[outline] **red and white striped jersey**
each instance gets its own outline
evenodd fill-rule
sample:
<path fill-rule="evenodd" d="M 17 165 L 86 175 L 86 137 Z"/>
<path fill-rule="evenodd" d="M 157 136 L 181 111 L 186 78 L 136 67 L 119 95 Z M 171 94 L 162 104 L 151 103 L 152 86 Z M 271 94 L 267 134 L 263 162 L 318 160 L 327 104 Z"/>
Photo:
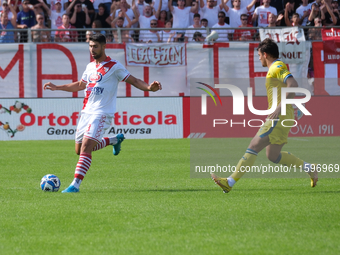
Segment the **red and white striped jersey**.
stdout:
<path fill-rule="evenodd" d="M 116 104 L 118 83 L 121 81 L 125 81 L 130 75 L 130 74 L 122 64 L 115 60 L 113 60 L 108 56 L 104 61 L 97 65 L 94 61 L 88 64 L 82 76 L 82 81 L 87 83 L 85 91 L 85 97 L 83 103 L 83 107 L 82 112 L 86 113 L 95 114 L 103 114 L 113 116 L 116 111 Z"/>

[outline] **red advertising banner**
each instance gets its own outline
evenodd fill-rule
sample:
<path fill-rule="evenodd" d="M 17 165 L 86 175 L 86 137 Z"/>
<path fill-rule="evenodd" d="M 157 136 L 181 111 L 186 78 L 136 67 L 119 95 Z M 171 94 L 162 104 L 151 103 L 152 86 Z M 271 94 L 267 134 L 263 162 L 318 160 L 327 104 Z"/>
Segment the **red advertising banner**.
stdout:
<path fill-rule="evenodd" d="M 245 100 L 244 111 L 244 115 L 233 115 L 233 102 L 232 97 L 221 97 L 221 103 L 215 105 L 213 100 L 207 100 L 207 115 L 201 115 L 201 97 L 184 98 L 183 107 L 183 117 L 190 115 L 190 118 L 184 118 L 184 122 L 183 133 L 184 137 L 197 138 L 253 137 L 267 117 L 252 114 L 247 107 L 247 100 Z M 340 119 L 333 116 L 337 116 L 337 112 L 340 107 L 340 96 L 317 96 L 313 98 L 303 106 L 313 115 L 309 116 L 304 115 L 298 108 L 294 107 L 296 124 L 290 131 L 290 137 L 319 136 L 340 136 Z M 266 110 L 268 103 L 266 97 L 253 97 L 253 104 L 255 109 L 260 110 Z"/>
<path fill-rule="evenodd" d="M 322 34 L 324 53 L 324 62 L 329 64 L 332 63 L 340 63 L 340 29 L 332 28 L 328 29 L 322 29 Z"/>

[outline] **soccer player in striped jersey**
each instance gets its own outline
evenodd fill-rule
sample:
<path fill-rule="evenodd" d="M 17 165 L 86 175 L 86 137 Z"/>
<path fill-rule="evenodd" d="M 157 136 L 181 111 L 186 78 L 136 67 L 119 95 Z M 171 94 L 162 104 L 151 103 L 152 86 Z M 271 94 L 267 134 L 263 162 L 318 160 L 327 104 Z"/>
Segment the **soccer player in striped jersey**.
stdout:
<path fill-rule="evenodd" d="M 92 152 L 103 148 L 109 145 L 113 145 L 113 154 L 118 155 L 121 149 L 121 144 L 124 139 L 124 134 L 119 134 L 114 137 L 103 137 L 105 130 L 110 127 L 112 119 L 116 110 L 116 103 L 118 83 L 124 81 L 143 91 L 157 91 L 162 89 L 160 82 L 154 80 L 150 85 L 141 80 L 136 78 L 129 73 L 122 64 L 106 55 L 105 51 L 106 43 L 106 39 L 104 35 L 99 33 L 92 35 L 89 39 L 89 49 L 94 61 L 88 64 L 84 72 L 80 81 L 58 86 L 50 82 L 44 84 L 44 89 L 65 91 L 72 92 L 84 90 L 85 94 L 81 116 L 78 123 L 75 141 L 75 151 L 80 156 L 75 171 L 74 179 L 70 186 L 62 192 L 65 193 L 72 193 L 79 192 L 79 187 L 91 165 L 92 157 Z"/>
<path fill-rule="evenodd" d="M 286 110 L 286 115 L 281 115 L 281 87 L 298 87 L 297 82 L 287 68 L 287 67 L 279 58 L 279 50 L 277 44 L 271 39 L 267 38 L 260 43 L 258 49 L 259 59 L 264 67 L 268 67 L 268 72 L 266 78 L 266 86 L 268 102 L 268 109 L 272 108 L 273 98 L 273 88 L 277 88 L 277 105 L 275 110 L 272 114 L 268 116 L 267 120 L 254 137 L 245 153 L 236 166 L 236 171 L 227 178 L 221 178 L 212 173 L 211 175 L 216 184 L 220 186 L 225 193 L 229 192 L 237 181 L 243 176 L 245 167 L 253 165 L 259 152 L 266 148 L 266 154 L 268 159 L 273 162 L 284 165 L 291 166 L 302 169 L 310 176 L 311 182 L 311 187 L 315 187 L 318 181 L 317 168 L 317 164 L 310 164 L 285 151 L 281 151 L 283 147 L 286 144 L 291 125 L 293 127 L 294 111 L 292 105 L 287 105 Z M 285 98 L 294 98 L 296 93 L 288 93 Z M 284 120 L 285 126 L 281 125 Z"/>

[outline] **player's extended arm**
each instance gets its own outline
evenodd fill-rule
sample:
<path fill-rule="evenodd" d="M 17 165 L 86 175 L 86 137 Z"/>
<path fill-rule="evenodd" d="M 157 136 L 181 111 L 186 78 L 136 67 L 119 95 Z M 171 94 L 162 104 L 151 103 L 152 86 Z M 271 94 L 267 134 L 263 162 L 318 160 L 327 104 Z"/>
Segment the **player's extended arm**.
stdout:
<path fill-rule="evenodd" d="M 161 83 L 157 81 L 152 82 L 149 86 L 146 82 L 145 82 L 139 79 L 134 77 L 135 76 L 130 75 L 126 80 L 126 82 L 143 91 L 151 91 L 155 92 L 162 89 Z"/>
<path fill-rule="evenodd" d="M 69 84 L 61 85 L 58 86 L 50 82 L 44 84 L 44 90 L 48 89 L 53 91 L 58 90 L 60 90 L 70 92 L 76 92 L 82 90 L 86 88 L 86 83 L 85 83 L 81 81 L 77 81 Z"/>

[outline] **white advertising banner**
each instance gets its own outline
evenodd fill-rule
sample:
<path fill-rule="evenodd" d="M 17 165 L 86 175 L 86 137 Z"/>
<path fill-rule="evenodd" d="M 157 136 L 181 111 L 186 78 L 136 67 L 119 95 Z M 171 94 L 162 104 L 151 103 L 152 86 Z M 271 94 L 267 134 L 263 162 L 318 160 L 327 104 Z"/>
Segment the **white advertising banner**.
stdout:
<path fill-rule="evenodd" d="M 82 106 L 82 99 L 75 99 L 0 99 L 0 140 L 74 140 L 78 120 Z M 106 131 L 106 135 L 113 136 L 119 133 L 123 133 L 127 139 L 158 138 L 183 138 L 183 121 L 182 98 L 117 98 L 117 111 L 112 122 L 112 126 Z"/>
<path fill-rule="evenodd" d="M 218 83 L 221 78 L 236 78 L 249 79 L 243 87 L 254 87 L 256 96 L 266 95 L 263 81 L 267 71 L 261 64 L 258 58 L 256 49 L 259 43 L 237 42 L 230 43 L 217 43 L 209 45 L 196 43 L 180 44 L 176 43 L 168 44 L 157 44 L 157 48 L 151 44 L 144 44 L 144 47 L 154 47 L 153 52 L 159 52 L 154 58 L 156 65 L 149 66 L 146 64 L 126 65 L 127 70 L 134 76 L 148 83 L 158 79 L 162 84 L 162 90 L 155 93 L 146 91 L 142 91 L 127 83 L 123 82 L 119 83 L 117 95 L 121 97 L 181 97 L 190 95 L 190 80 L 195 79 L 211 79 L 211 84 Z M 92 61 L 87 44 L 83 43 L 55 44 L 44 44 L 27 43 L 23 44 L 0 44 L 0 98 L 77 98 L 84 97 L 84 92 L 82 91 L 72 93 L 63 91 L 57 91 L 43 90 L 44 83 L 51 81 L 57 85 L 65 84 L 80 80 L 87 64 Z M 124 65 L 128 61 L 126 57 L 136 51 L 135 44 L 106 44 L 106 54 Z M 304 62 L 297 64 L 289 64 L 289 69 L 295 78 L 307 78 L 311 42 L 305 42 Z M 179 65 L 170 63 L 171 61 L 178 60 L 177 54 L 185 58 Z M 170 61 L 165 68 L 160 68 L 166 61 Z M 181 52 L 175 47 L 183 47 Z M 257 87 L 257 79 L 261 80 Z M 138 53 L 133 53 L 135 59 Z M 301 84 L 305 88 L 309 88 L 305 85 Z"/>
<path fill-rule="evenodd" d="M 149 43 L 145 44 L 139 43 L 140 44 L 131 43 L 127 43 L 126 46 L 126 65 L 137 66 L 159 67 L 180 66 L 186 66 L 186 43 L 170 44 L 158 44 Z"/>
<path fill-rule="evenodd" d="M 280 58 L 283 62 L 288 64 L 297 63 L 302 63 L 310 59 L 306 57 L 306 50 L 307 50 L 305 37 L 303 28 L 293 27 L 287 27 L 289 28 L 271 29 L 260 29 L 260 38 L 262 42 L 265 38 L 270 38 L 277 42 L 279 47 L 280 53 Z"/>

